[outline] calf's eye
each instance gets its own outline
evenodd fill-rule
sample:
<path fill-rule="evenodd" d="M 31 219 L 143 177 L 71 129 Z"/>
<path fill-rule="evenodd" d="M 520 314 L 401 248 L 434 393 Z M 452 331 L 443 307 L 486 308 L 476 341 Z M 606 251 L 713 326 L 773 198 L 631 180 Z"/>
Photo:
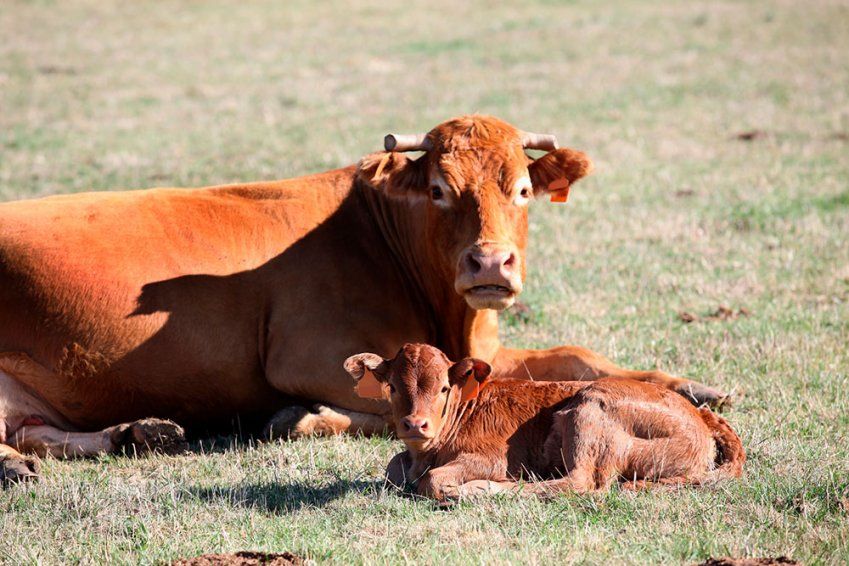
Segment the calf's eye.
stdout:
<path fill-rule="evenodd" d="M 443 387 L 441 391 L 443 394 L 447 394 L 449 390 L 449 387 L 445 386 L 446 387 Z"/>
<path fill-rule="evenodd" d="M 443 196 L 443 192 L 441 188 L 437 186 L 433 186 L 432 188 L 431 186 L 431 192 L 432 200 L 436 201 L 442 199 L 444 195 Z"/>
<path fill-rule="evenodd" d="M 395 389 L 394 385 L 390 384 L 389 383 L 389 387 L 390 393 L 395 393 L 396 389 Z"/>

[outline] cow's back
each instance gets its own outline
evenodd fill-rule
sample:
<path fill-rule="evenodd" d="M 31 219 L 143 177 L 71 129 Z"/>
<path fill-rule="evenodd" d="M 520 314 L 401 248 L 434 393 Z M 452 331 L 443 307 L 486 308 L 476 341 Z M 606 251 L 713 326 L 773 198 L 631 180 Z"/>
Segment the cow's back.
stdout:
<path fill-rule="evenodd" d="M 148 414 L 179 417 L 184 414 L 224 412 L 228 414 L 277 403 L 279 397 L 262 378 L 260 336 L 268 296 L 261 280 L 263 267 L 331 215 L 350 189 L 351 169 L 287 181 L 201 189 L 161 189 L 108 193 L 90 193 L 0 204 L 0 352 L 24 352 L 57 375 L 59 399 L 47 399 L 79 426 L 90 426 Z"/>

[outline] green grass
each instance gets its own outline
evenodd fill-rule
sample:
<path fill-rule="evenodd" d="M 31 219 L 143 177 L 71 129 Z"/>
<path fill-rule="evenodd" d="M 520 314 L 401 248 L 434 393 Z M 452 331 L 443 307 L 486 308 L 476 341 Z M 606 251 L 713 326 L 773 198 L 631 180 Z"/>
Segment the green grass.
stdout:
<path fill-rule="evenodd" d="M 501 498 L 443 513 L 428 502 L 396 496 L 380 484 L 382 468 L 400 445 L 389 439 L 334 438 L 265 445 L 234 445 L 228 438 L 191 456 L 44 463 L 44 481 L 0 492 L 0 560 L 11 564 L 73 562 L 157 562 L 200 553 L 246 549 L 287 550 L 323 562 L 689 563 L 713 556 L 791 556 L 810 564 L 849 562 L 849 420 L 849 17 L 845 2 L 543 2 L 493 6 L 488 2 L 419 4 L 279 2 L 7 2 L 0 10 L 0 200 L 90 190 L 170 185 L 187 186 L 288 177 L 345 165 L 378 148 L 386 131 L 423 131 L 451 116 L 471 112 L 493 113 L 525 129 L 557 133 L 561 143 L 586 150 L 597 162 L 597 175 L 576 186 L 567 206 L 538 202 L 532 208 L 529 282 L 523 299 L 534 310 L 527 320 L 505 315 L 504 340 L 533 348 L 573 342 L 604 352 L 625 366 L 662 368 L 740 393 L 730 418 L 750 454 L 745 478 L 709 489 L 562 497 L 549 502 Z M 721 304 L 751 310 L 751 317 L 685 325 L 676 316 L 681 309 L 705 315 Z M 749 142 L 736 140 L 734 134 L 757 128 L 767 135 Z"/>

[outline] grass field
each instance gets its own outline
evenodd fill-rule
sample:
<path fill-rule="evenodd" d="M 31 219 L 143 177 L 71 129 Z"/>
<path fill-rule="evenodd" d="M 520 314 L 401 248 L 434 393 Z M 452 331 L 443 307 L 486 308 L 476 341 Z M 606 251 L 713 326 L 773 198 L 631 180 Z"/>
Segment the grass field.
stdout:
<path fill-rule="evenodd" d="M 411 3 L 403 7 L 376 2 L 68 2 L 4 0 L 0 9 L 0 201 L 85 190 L 171 185 L 186 186 L 289 177 L 345 165 L 378 148 L 386 131 L 423 131 L 454 115 L 472 112 L 493 113 L 525 129 L 556 133 L 562 144 L 583 149 L 596 160 L 597 174 L 574 188 L 568 205 L 533 204 L 526 303 L 533 309 L 529 317 L 503 316 L 505 341 L 530 348 L 575 342 L 598 350 L 630 368 L 661 368 L 736 392 L 738 399 L 727 416 L 743 438 L 749 457 L 745 478 L 708 489 L 561 497 L 549 502 L 500 498 L 447 512 L 383 489 L 382 468 L 401 445 L 389 439 L 333 438 L 269 444 L 220 439 L 187 456 L 44 463 L 44 481 L 0 492 L 0 561 L 11 564 L 159 562 L 201 553 L 248 549 L 285 550 L 323 562 L 495 563 L 692 563 L 714 556 L 790 556 L 809 564 L 849 562 L 849 32 L 847 2 L 637 2 Z M 680 310 L 705 316 L 722 304 L 751 313 L 733 320 L 682 323 Z"/>

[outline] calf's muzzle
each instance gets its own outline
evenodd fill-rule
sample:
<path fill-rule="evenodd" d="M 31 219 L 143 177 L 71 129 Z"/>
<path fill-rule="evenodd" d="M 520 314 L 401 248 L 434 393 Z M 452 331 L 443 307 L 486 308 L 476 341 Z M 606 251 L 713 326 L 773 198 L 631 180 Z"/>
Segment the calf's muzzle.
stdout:
<path fill-rule="evenodd" d="M 420 417 L 413 415 L 401 418 L 400 423 L 405 436 L 430 437 L 432 433 L 429 419 Z"/>

